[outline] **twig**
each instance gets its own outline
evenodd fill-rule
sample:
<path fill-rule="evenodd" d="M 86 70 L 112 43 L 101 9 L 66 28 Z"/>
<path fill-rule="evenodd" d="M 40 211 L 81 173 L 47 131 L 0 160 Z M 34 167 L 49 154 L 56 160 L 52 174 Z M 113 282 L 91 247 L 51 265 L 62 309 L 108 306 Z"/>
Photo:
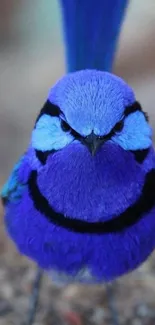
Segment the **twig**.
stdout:
<path fill-rule="evenodd" d="M 28 312 L 28 316 L 27 320 L 23 323 L 21 324 L 24 325 L 32 325 L 34 323 L 36 315 L 36 313 L 39 301 L 39 296 L 41 285 L 43 274 L 43 270 L 42 270 L 39 268 L 37 268 L 37 269 L 34 281 L 31 295 L 30 299 L 30 303 Z"/>
<path fill-rule="evenodd" d="M 118 325 L 120 324 L 119 321 L 118 313 L 115 305 L 115 300 L 114 293 L 115 287 L 113 283 L 113 285 L 109 284 L 106 285 L 106 289 L 108 304 L 109 310 L 111 315 L 112 323 L 114 325 Z"/>

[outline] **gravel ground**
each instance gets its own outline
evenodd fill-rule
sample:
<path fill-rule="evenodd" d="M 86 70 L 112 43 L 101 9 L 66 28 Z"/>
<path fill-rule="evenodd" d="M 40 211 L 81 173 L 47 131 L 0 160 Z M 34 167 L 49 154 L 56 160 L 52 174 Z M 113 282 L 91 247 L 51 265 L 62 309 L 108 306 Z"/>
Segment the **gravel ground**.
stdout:
<path fill-rule="evenodd" d="M 109 302 L 107 298 L 107 293 L 105 287 L 99 286 L 76 286 L 71 285 L 66 287 L 60 288 L 54 286 L 48 277 L 44 274 L 38 310 L 35 325 L 63 325 L 67 324 L 72 325 L 104 325 L 113 324 L 112 317 L 109 307 Z M 36 270 L 35 265 L 24 257 L 20 256 L 6 235 L 1 221 L 0 238 L 0 325 L 14 325 L 23 324 L 27 314 L 29 299 Z M 113 285 L 113 289 L 114 303 L 117 310 L 120 325 L 155 325 L 155 256 L 154 254 L 139 270 L 129 275 L 122 278 Z"/>

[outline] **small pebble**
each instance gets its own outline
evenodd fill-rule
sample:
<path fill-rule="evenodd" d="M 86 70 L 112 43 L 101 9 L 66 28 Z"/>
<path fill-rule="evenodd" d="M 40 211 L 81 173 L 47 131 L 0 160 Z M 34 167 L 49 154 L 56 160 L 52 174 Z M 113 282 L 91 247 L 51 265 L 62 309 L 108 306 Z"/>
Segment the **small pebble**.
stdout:
<path fill-rule="evenodd" d="M 7 299 L 13 298 L 14 291 L 12 285 L 10 283 L 6 283 L 5 281 L 4 286 L 2 283 L 0 288 L 1 294 L 2 296 Z"/>
<path fill-rule="evenodd" d="M 142 325 L 142 324 L 141 320 L 138 319 L 134 319 L 131 324 L 134 325 Z"/>
<path fill-rule="evenodd" d="M 144 318 L 142 317 L 147 317 L 149 314 L 149 308 L 144 304 L 142 304 L 138 306 L 136 311 L 137 315 L 138 316 Z"/>
<path fill-rule="evenodd" d="M 104 309 L 99 307 L 97 309 L 96 307 L 92 317 L 92 321 L 96 324 L 102 324 L 104 319 L 106 315 L 106 313 Z"/>
<path fill-rule="evenodd" d="M 2 317 L 12 312 L 13 311 L 11 306 L 6 300 L 0 299 L 0 317 Z"/>

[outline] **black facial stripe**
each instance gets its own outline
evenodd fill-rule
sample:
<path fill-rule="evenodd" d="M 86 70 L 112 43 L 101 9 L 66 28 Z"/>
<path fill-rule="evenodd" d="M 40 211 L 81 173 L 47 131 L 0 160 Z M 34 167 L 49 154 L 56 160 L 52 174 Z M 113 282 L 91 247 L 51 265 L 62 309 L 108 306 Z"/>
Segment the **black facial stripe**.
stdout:
<path fill-rule="evenodd" d="M 35 124 L 37 123 L 41 116 L 45 114 L 49 115 L 53 117 L 59 117 L 61 112 L 60 108 L 54 104 L 53 104 L 48 100 L 47 100 L 40 112 L 38 116 Z M 70 128 L 70 132 L 77 140 L 78 138 L 78 140 L 82 138 L 82 137 L 79 133 L 74 130 L 75 129 Z M 69 130 L 64 130 L 62 131 L 66 132 Z M 63 124 L 63 121 L 62 122 Z"/>
<path fill-rule="evenodd" d="M 136 100 L 132 105 L 126 107 L 124 112 L 124 116 L 126 117 L 132 113 L 136 111 L 142 111 L 142 109 L 140 105 Z M 119 125 L 119 124 L 124 122 L 124 119 L 120 121 L 116 123 L 116 124 L 113 128 L 110 133 L 105 136 L 102 137 L 106 140 L 110 140 L 116 133 L 122 131 L 117 130 L 117 125 Z"/>
<path fill-rule="evenodd" d="M 129 151 L 132 152 L 134 154 L 135 158 L 135 160 L 139 163 L 143 163 L 143 162 L 146 158 L 149 152 L 150 148 L 148 148 L 146 149 L 141 150 Z"/>
<path fill-rule="evenodd" d="M 147 122 L 149 122 L 149 118 L 148 113 L 143 111 L 143 113 Z"/>
<path fill-rule="evenodd" d="M 110 133 L 104 136 L 100 137 L 101 138 L 106 139 L 104 140 L 109 140 L 117 133 L 121 132 L 121 131 L 123 128 L 124 119 L 129 115 L 137 111 L 141 111 L 144 115 L 147 122 L 149 119 L 147 113 L 143 112 L 143 111 L 139 102 L 137 101 L 136 101 L 131 105 L 126 107 L 124 113 L 124 117 L 121 121 L 117 122 L 115 126 L 113 128 Z"/>
<path fill-rule="evenodd" d="M 83 137 L 77 132 L 73 129 L 71 129 L 71 132 L 70 132 L 73 137 L 74 135 L 74 138 L 80 141 L 82 141 L 82 139 Z"/>
<path fill-rule="evenodd" d="M 111 139 L 115 134 L 114 129 L 112 129 L 111 132 L 106 135 L 102 137 L 100 137 L 106 141 Z"/>
<path fill-rule="evenodd" d="M 79 140 L 82 139 L 82 136 L 77 132 L 73 129 L 71 127 L 68 123 L 63 120 L 61 120 L 61 127 L 64 132 L 69 132 L 73 137 L 74 135 L 74 138 Z"/>
<path fill-rule="evenodd" d="M 121 120 L 117 123 L 116 124 L 114 128 L 113 129 L 114 132 L 119 132 L 117 133 L 121 132 L 124 126 L 124 119 Z"/>
<path fill-rule="evenodd" d="M 49 155 L 54 153 L 55 151 L 56 150 L 46 151 L 44 152 L 39 150 L 35 150 L 36 154 L 37 157 L 40 162 L 44 165 L 46 164 L 46 161 Z"/>
<path fill-rule="evenodd" d="M 149 121 L 149 118 L 147 113 L 143 111 L 141 106 L 139 102 L 137 101 L 136 101 L 131 105 L 126 107 L 124 114 L 125 116 L 126 117 L 131 114 L 137 111 L 140 111 L 144 114 L 146 121 Z"/>
<path fill-rule="evenodd" d="M 6 203 L 7 205 L 8 200 L 9 199 L 5 197 L 1 197 L 1 201 L 3 206 L 5 207 Z"/>
<path fill-rule="evenodd" d="M 64 216 L 63 214 L 55 212 L 48 202 L 46 198 L 41 194 L 37 184 L 37 171 L 32 171 L 28 183 L 29 193 L 33 201 L 33 203 L 36 209 L 41 212 L 48 221 L 56 225 L 77 233 L 81 233 L 96 234 L 100 235 L 107 233 L 115 233 L 120 232 L 131 226 L 135 224 L 144 217 L 145 213 L 147 213 L 152 209 L 155 204 L 155 169 L 153 169 L 146 174 L 145 182 L 142 191 L 141 195 L 138 200 L 121 214 L 113 219 L 108 221 L 102 222 L 89 222 L 81 220 L 72 219 Z"/>
<path fill-rule="evenodd" d="M 68 132 L 72 129 L 71 128 L 67 122 L 63 120 L 61 120 L 61 127 L 64 132 Z"/>
<path fill-rule="evenodd" d="M 39 114 L 36 120 L 36 124 L 37 123 L 41 116 L 45 114 L 49 115 L 53 117 L 59 117 L 59 116 L 61 112 L 59 108 L 59 107 L 52 103 L 48 100 L 47 100 L 44 105 Z"/>
<path fill-rule="evenodd" d="M 125 110 L 124 115 L 127 116 L 132 113 L 138 111 L 142 111 L 142 109 L 140 103 L 137 101 L 136 101 L 131 105 L 126 107 Z"/>

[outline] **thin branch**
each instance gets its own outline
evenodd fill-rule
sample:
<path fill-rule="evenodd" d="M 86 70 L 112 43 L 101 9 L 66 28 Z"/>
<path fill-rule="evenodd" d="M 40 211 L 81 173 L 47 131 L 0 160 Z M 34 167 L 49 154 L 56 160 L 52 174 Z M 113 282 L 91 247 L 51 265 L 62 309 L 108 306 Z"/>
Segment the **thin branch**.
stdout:
<path fill-rule="evenodd" d="M 41 285 L 43 274 L 43 270 L 42 270 L 39 268 L 37 268 L 37 269 L 33 285 L 32 292 L 30 299 L 29 305 L 28 316 L 27 320 L 23 323 L 21 324 L 24 325 L 33 325 L 33 324 L 35 320 L 37 309 L 39 301 L 39 297 Z"/>
<path fill-rule="evenodd" d="M 114 325 L 118 325 L 120 324 L 119 321 L 118 313 L 116 308 L 114 292 L 115 290 L 115 286 L 114 284 L 110 285 L 112 284 L 107 284 L 106 287 L 106 291 L 107 295 L 108 305 L 111 316 L 112 324 Z"/>

